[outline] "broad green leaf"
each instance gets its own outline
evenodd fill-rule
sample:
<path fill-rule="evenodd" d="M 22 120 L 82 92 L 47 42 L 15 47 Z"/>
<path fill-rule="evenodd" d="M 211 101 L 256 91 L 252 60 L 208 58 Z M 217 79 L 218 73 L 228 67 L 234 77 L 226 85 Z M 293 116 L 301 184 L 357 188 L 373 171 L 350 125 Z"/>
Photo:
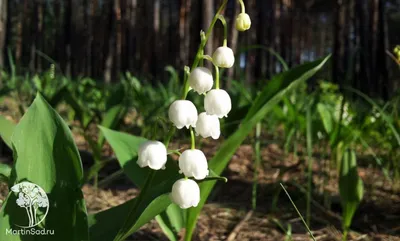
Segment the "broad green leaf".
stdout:
<path fill-rule="evenodd" d="M 325 130 L 328 134 L 331 133 L 333 127 L 332 121 L 332 117 L 330 112 L 327 108 L 327 106 L 321 103 L 318 103 L 317 105 L 317 109 L 320 116 Z"/>
<path fill-rule="evenodd" d="M 135 198 L 125 203 L 107 210 L 94 214 L 89 216 L 90 234 L 90 240 L 94 241 L 113 240 L 115 236 L 118 232 L 120 228 L 124 225 L 127 215 L 131 210 L 138 198 Z M 150 195 L 145 198 L 138 207 L 138 211 L 135 214 L 137 220 L 133 226 L 132 232 L 137 230 L 167 208 L 171 203 L 168 194 L 162 194 L 158 196 L 154 195 Z"/>
<path fill-rule="evenodd" d="M 100 126 L 99 128 L 113 149 L 121 167 L 126 175 L 131 179 L 133 183 L 139 187 L 143 187 L 145 181 L 151 169 L 149 168 L 141 168 L 137 165 L 136 161 L 137 161 L 138 150 L 141 144 L 148 140 L 142 137 L 139 137 L 116 131 L 111 130 L 107 128 Z M 179 170 L 177 165 L 173 160 L 169 160 L 166 165 L 166 169 L 157 171 L 157 173 L 153 180 L 156 184 L 164 181 L 167 179 L 178 175 Z"/>
<path fill-rule="evenodd" d="M 12 122 L 8 120 L 3 116 L 0 115 L 0 135 L 6 145 L 12 149 L 11 138 L 13 132 L 16 125 Z"/>
<path fill-rule="evenodd" d="M 326 58 L 299 66 L 291 70 L 278 75 L 272 79 L 258 96 L 249 111 L 246 117 L 236 132 L 223 142 L 215 155 L 209 162 L 209 168 L 213 170 L 217 175 L 220 175 L 227 165 L 236 150 L 247 136 L 253 129 L 257 123 L 265 117 L 267 113 L 273 109 L 275 105 L 279 103 L 286 95 L 300 84 L 308 79 L 323 67 L 330 57 L 331 56 L 326 57 Z M 201 192 L 201 199 L 198 206 L 189 210 L 186 231 L 186 240 L 190 240 L 199 214 L 207 199 L 216 181 L 211 181 L 200 184 Z"/>
<path fill-rule="evenodd" d="M 246 115 L 250 106 L 251 105 L 246 105 L 242 107 L 240 107 L 233 112 L 234 111 L 231 112 L 225 120 L 221 127 L 223 135 L 227 137 L 228 137 L 232 134 L 237 130 L 240 123 L 244 118 Z"/>
<path fill-rule="evenodd" d="M 357 170 L 357 164 L 356 155 L 353 150 L 346 150 L 343 156 L 340 167 L 339 178 L 339 189 L 343 211 L 342 215 L 343 217 L 343 223 L 344 229 L 348 229 L 350 226 L 355 212 L 363 197 L 363 191 L 364 191 L 362 179 L 359 176 Z"/>
<path fill-rule="evenodd" d="M 184 228 L 186 223 L 186 211 L 181 209 L 180 207 L 173 203 L 166 209 L 166 210 L 156 217 L 156 219 L 164 233 L 165 233 L 169 240 L 173 241 L 178 240 L 178 234 L 180 230 Z"/>
<path fill-rule="evenodd" d="M 279 74 L 273 77 L 271 81 L 268 83 L 257 97 L 253 103 L 249 111 L 248 111 L 246 120 L 252 117 L 263 107 L 266 102 L 270 101 L 270 99 L 276 103 L 282 100 L 285 96 L 288 91 L 281 95 L 275 97 L 273 96 L 291 86 L 301 84 L 298 83 L 308 79 L 314 75 L 326 62 L 331 56 L 326 57 L 326 58 L 298 66 L 288 71 Z M 293 86 L 287 90 L 294 89 Z M 300 80 L 299 82 L 294 80 Z"/>
<path fill-rule="evenodd" d="M 27 221 L 27 215 L 24 209 L 16 205 L 16 195 L 11 191 L 1 210 L 0 219 L 0 240 L 16 241 L 21 240 L 52 240 L 57 241 L 88 240 L 88 229 L 86 209 L 80 185 L 83 175 L 81 162 L 78 150 L 74 143 L 70 130 L 59 115 L 53 110 L 39 93 L 33 103 L 17 125 L 12 136 L 15 164 L 12 170 L 10 182 L 14 185 L 24 180 L 38 185 L 46 192 L 49 199 L 49 211 L 43 223 L 45 230 L 54 230 L 54 235 L 33 235 L 29 236 L 7 235 L 5 229 L 18 229 L 16 224 L 24 225 Z"/>
<path fill-rule="evenodd" d="M 101 131 L 113 149 L 122 168 L 123 168 L 124 172 L 132 181 L 134 183 L 140 187 L 143 187 L 145 181 L 150 172 L 150 168 L 140 168 L 136 163 L 138 151 L 141 144 L 147 140 L 147 139 L 111 130 L 102 126 L 100 126 Z M 153 183 L 159 183 L 164 184 L 164 192 L 170 192 L 173 182 L 171 184 L 169 180 L 176 180 L 180 177 L 179 170 L 176 163 L 172 160 L 168 160 L 165 170 L 158 170 L 153 180 Z M 175 217 L 169 217 L 169 215 L 180 215 L 182 214 L 171 211 L 169 213 L 165 213 L 161 216 L 157 216 L 157 220 L 162 228 L 171 240 L 174 240 L 176 236 L 173 230 L 169 229 L 168 219 L 174 219 Z M 112 224 L 110 228 L 114 227 L 113 238 L 117 233 L 122 225 L 118 225 Z M 147 222 L 166 209 L 170 203 L 165 208 L 146 221 Z M 141 221 L 141 216 L 139 215 L 137 221 Z M 125 212 L 126 216 L 129 212 Z M 145 215 L 144 218 L 149 217 Z M 133 228 L 131 232 L 135 231 Z"/>
<path fill-rule="evenodd" d="M 122 105 L 116 105 L 112 107 L 106 112 L 100 125 L 107 128 L 112 129 L 114 129 L 118 127 L 121 122 L 123 117 L 124 117 L 126 112 L 126 108 Z M 104 143 L 104 136 L 102 132 L 99 133 L 98 144 L 101 148 L 102 147 Z"/>

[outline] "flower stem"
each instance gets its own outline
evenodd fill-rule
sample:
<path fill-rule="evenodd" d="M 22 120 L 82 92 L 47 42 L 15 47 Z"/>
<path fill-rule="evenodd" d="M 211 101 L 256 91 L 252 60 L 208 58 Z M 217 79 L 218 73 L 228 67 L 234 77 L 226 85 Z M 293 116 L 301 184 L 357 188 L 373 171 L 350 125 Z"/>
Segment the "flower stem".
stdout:
<path fill-rule="evenodd" d="M 170 150 L 169 152 L 168 150 L 168 155 L 172 154 L 176 154 L 180 156 L 181 155 L 183 154 L 178 150 Z"/>
<path fill-rule="evenodd" d="M 190 127 L 191 141 L 191 148 L 192 150 L 195 149 L 195 137 L 194 132 L 192 127 Z"/>
<path fill-rule="evenodd" d="M 216 82 L 215 80 L 216 84 L 216 87 L 214 88 L 219 89 L 220 85 L 219 84 L 219 75 L 220 77 L 219 71 L 219 67 L 215 65 L 214 64 L 215 68 L 215 76 Z"/>
<path fill-rule="evenodd" d="M 223 15 L 218 15 L 218 19 L 220 20 L 223 25 L 224 29 L 224 35 L 223 46 L 226 47 L 227 45 L 227 40 L 228 30 L 226 21 Z"/>
<path fill-rule="evenodd" d="M 245 6 L 243 0 L 239 0 L 239 2 L 241 6 L 241 13 L 245 13 Z"/>
<path fill-rule="evenodd" d="M 168 148 L 168 146 L 173 135 L 174 135 L 175 131 L 175 129 L 176 129 L 174 125 L 171 124 L 171 127 L 167 135 L 167 136 L 164 141 L 164 145 Z"/>
<path fill-rule="evenodd" d="M 156 171 L 151 169 L 150 169 L 149 173 L 148 173 L 146 181 L 139 195 L 136 199 L 126 219 L 124 224 L 118 232 L 115 238 L 114 237 L 114 241 L 119 241 L 124 240 L 128 237 L 129 229 L 131 228 L 129 224 L 131 221 L 130 221 L 137 210 L 143 199 L 144 194 L 146 193 L 151 186 L 151 184 L 156 173 Z"/>
<path fill-rule="evenodd" d="M 202 59 L 205 59 L 211 62 L 212 62 L 212 57 L 208 55 L 204 55 L 203 54 Z"/>
<path fill-rule="evenodd" d="M 217 20 L 219 15 L 225 7 L 228 1 L 229 0 L 224 0 L 220 7 L 219 8 L 210 25 L 206 32 L 205 36 L 204 34 L 204 32 L 202 33 L 204 36 L 203 36 L 202 36 L 200 44 L 193 63 L 191 67 L 191 69 L 193 69 L 197 67 L 201 59 L 202 59 L 204 48 L 210 36 L 214 26 Z M 189 84 L 187 80 L 185 80 L 184 85 L 183 93 L 182 95 L 182 99 L 186 99 L 187 93 L 189 88 Z"/>

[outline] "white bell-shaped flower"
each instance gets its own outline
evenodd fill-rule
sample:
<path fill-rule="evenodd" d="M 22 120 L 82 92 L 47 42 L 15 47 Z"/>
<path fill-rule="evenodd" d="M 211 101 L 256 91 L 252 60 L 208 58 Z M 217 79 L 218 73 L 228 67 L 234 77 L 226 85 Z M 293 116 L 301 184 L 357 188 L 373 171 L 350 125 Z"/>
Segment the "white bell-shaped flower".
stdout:
<path fill-rule="evenodd" d="M 192 89 L 200 94 L 202 94 L 212 89 L 213 83 L 213 78 L 212 74 L 210 70 L 204 67 L 198 67 L 194 69 L 193 69 L 189 77 L 189 82 L 190 86 Z"/>
<path fill-rule="evenodd" d="M 183 209 L 186 209 L 192 207 L 196 207 L 198 204 L 200 200 L 200 189 L 198 185 L 194 180 L 188 179 L 183 178 L 178 180 L 174 183 L 172 187 L 172 191 L 170 195 L 170 197 L 172 201 Z"/>
<path fill-rule="evenodd" d="M 219 117 L 217 118 L 227 117 L 227 114 L 230 112 L 231 108 L 231 100 L 229 95 L 225 90 L 219 89 L 214 89 L 210 91 L 209 91 L 206 96 L 204 100 L 204 107 L 208 115 L 215 115 Z"/>
<path fill-rule="evenodd" d="M 162 142 L 156 141 L 147 141 L 140 146 L 138 154 L 138 158 L 137 163 L 140 167 L 144 167 L 149 166 L 150 168 L 155 170 L 164 169 L 167 161 L 167 150 L 165 146 Z"/>
<path fill-rule="evenodd" d="M 215 65 L 221 68 L 231 68 L 233 65 L 235 61 L 234 53 L 233 52 L 231 48 L 224 46 L 220 47 L 218 47 L 215 51 L 212 56 L 212 61 L 214 64 Z"/>
<path fill-rule="evenodd" d="M 235 26 L 238 31 L 245 31 L 249 29 L 250 29 L 251 25 L 251 21 L 250 16 L 246 13 L 240 13 L 236 19 L 236 23 Z"/>
<path fill-rule="evenodd" d="M 185 100 L 178 100 L 173 102 L 169 108 L 169 118 L 174 124 L 178 129 L 182 129 L 185 125 L 187 129 L 190 126 L 195 127 L 196 125 L 197 120 L 198 116 L 197 110 L 195 106 L 191 101 Z"/>
<path fill-rule="evenodd" d="M 202 112 L 198 117 L 195 130 L 198 135 L 200 135 L 204 138 L 212 137 L 214 139 L 218 139 L 220 136 L 220 123 L 217 115 L 209 115 L 205 112 Z"/>
<path fill-rule="evenodd" d="M 190 149 L 185 151 L 180 155 L 179 160 L 179 167 L 181 172 L 187 177 L 193 177 L 198 180 L 201 180 L 205 178 L 209 173 L 207 160 L 203 152 L 197 149 Z"/>

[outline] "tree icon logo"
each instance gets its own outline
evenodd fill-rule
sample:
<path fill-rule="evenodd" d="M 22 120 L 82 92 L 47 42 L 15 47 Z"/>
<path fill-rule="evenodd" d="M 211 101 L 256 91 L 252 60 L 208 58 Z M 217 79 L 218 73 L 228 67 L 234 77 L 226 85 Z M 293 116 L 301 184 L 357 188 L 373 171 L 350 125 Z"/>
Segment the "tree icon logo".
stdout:
<path fill-rule="evenodd" d="M 18 184 L 14 185 L 11 189 L 17 196 L 16 204 L 20 207 L 25 209 L 29 220 L 29 224 L 24 226 L 16 225 L 23 228 L 31 228 L 36 226 L 43 222 L 49 210 L 49 201 L 45 191 L 39 186 L 33 183 L 27 182 L 25 181 Z"/>

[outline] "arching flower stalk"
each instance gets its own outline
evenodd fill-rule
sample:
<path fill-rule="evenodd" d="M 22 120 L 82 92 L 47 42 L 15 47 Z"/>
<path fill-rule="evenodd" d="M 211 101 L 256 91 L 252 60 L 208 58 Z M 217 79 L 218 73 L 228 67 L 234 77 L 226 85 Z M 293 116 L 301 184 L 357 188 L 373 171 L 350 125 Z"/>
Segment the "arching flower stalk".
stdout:
<path fill-rule="evenodd" d="M 231 99 L 227 91 L 220 89 L 220 77 L 219 68 L 232 68 L 235 62 L 235 57 L 232 49 L 228 47 L 228 28 L 225 19 L 221 14 L 228 1 L 224 0 L 218 10 L 206 32 L 201 31 L 200 36 L 201 42 L 195 58 L 191 68 L 184 66 L 184 84 L 181 100 L 176 100 L 170 105 L 168 113 L 172 126 L 165 140 L 162 149 L 160 142 L 151 141 L 144 144 L 139 151 L 139 155 L 138 164 L 142 167 L 148 166 L 153 169 L 157 170 L 165 166 L 168 145 L 176 129 L 183 129 L 183 127 L 189 129 L 191 140 L 191 148 L 182 152 L 170 152 L 179 154 L 179 167 L 180 171 L 185 177 L 176 181 L 173 185 L 170 196 L 171 200 L 182 208 L 196 207 L 200 201 L 200 189 L 196 181 L 189 179 L 201 180 L 205 179 L 209 173 L 207 159 L 203 152 L 196 148 L 194 129 L 197 134 L 204 138 L 212 137 L 214 139 L 220 138 L 220 124 L 219 119 L 227 116 L 231 109 Z M 212 53 L 212 58 L 208 55 L 204 55 L 204 48 L 213 30 L 214 26 L 218 20 L 222 23 L 224 30 L 224 37 L 223 44 Z M 199 115 L 196 106 L 186 98 L 190 88 L 201 95 L 205 95 L 203 108 L 206 110 Z M 242 7 L 242 15 L 237 16 L 236 26 L 239 31 L 243 31 L 249 29 L 251 24 L 250 17 L 245 13 L 243 0 L 239 0 Z M 215 68 L 215 76 L 213 77 L 212 71 L 202 66 L 198 65 L 205 59 L 212 62 Z M 214 83 L 215 78 L 215 89 L 212 90 Z"/>

